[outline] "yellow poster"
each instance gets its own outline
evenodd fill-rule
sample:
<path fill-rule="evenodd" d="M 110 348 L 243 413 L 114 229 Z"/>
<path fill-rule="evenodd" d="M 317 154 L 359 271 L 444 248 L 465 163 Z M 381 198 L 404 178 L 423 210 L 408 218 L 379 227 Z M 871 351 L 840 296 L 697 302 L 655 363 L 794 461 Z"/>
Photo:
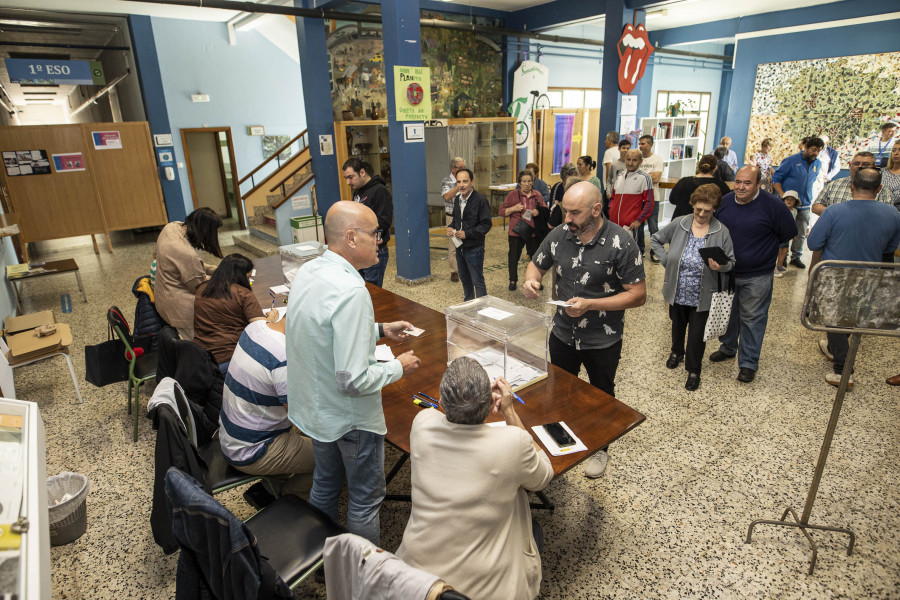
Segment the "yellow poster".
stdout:
<path fill-rule="evenodd" d="M 394 66 L 395 104 L 396 121 L 424 121 L 432 119 L 432 114 L 430 76 L 430 67 Z"/>

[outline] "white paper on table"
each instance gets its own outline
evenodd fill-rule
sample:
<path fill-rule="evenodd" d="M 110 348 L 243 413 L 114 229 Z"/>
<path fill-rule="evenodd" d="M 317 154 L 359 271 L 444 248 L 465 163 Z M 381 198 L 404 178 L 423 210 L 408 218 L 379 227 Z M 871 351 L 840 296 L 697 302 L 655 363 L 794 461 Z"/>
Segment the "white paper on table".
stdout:
<path fill-rule="evenodd" d="M 478 314 L 493 319 L 498 320 L 502 320 L 511 316 L 514 314 L 494 307 L 488 307 L 478 311 Z"/>
<path fill-rule="evenodd" d="M 287 308 L 286 306 L 282 306 L 280 307 L 276 307 L 264 312 L 268 315 L 269 310 L 273 310 L 277 311 L 278 315 L 278 319 L 279 321 L 284 318 L 286 314 Z"/>
<path fill-rule="evenodd" d="M 277 295 L 280 294 L 287 294 L 290 292 L 290 288 L 285 285 L 280 285 L 276 286 L 273 286 L 269 288 L 271 292 Z"/>
<path fill-rule="evenodd" d="M 454 236 L 450 238 L 455 247 L 458 248 L 462 245 L 462 240 L 459 239 Z"/>
<path fill-rule="evenodd" d="M 381 362 L 386 362 L 394 359 L 394 356 L 390 347 L 386 345 L 377 345 L 374 353 L 376 361 Z"/>
<path fill-rule="evenodd" d="M 546 303 L 553 305 L 564 307 L 569 307 L 573 306 L 573 305 L 564 301 L 556 300 L 552 300 L 554 301 L 549 301 Z"/>
<path fill-rule="evenodd" d="M 579 452 L 586 451 L 587 447 L 572 431 L 562 420 L 560 424 L 576 442 L 574 445 L 564 448 L 560 448 L 545 429 L 543 425 L 536 425 L 531 428 L 552 456 L 560 456 Z"/>
<path fill-rule="evenodd" d="M 252 269 L 250 277 L 254 277 L 256 276 L 256 269 Z"/>
<path fill-rule="evenodd" d="M 296 250 L 301 251 L 315 251 L 316 249 L 315 247 L 306 245 L 304 245 L 296 248 Z"/>

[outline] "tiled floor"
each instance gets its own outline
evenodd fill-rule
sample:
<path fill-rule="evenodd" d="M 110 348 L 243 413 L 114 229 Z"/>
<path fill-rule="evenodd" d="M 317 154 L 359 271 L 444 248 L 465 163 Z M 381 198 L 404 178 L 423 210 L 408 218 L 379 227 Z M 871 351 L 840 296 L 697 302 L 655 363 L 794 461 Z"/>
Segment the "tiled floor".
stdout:
<path fill-rule="evenodd" d="M 546 533 L 543 598 L 900 598 L 900 462 L 896 459 L 900 437 L 900 390 L 885 385 L 884 378 L 900 372 L 900 339 L 867 337 L 860 347 L 855 390 L 848 395 L 813 512 L 813 522 L 848 527 L 858 534 L 856 551 L 848 558 L 841 535 L 813 533 L 820 544 L 818 569 L 807 577 L 808 546 L 799 531 L 759 527 L 751 545 L 743 542 L 751 519 L 778 517 L 786 504 L 802 508 L 836 390 L 822 381 L 830 366 L 816 348 L 817 335 L 798 323 L 806 276 L 793 268 L 776 285 L 759 374 L 751 385 L 737 383 L 735 362 L 704 364 L 703 383 L 696 393 L 683 390 L 684 372 L 665 369 L 670 324 L 661 297 L 662 267 L 646 264 L 649 294 L 646 306 L 628 312 L 623 356 L 617 379 L 618 398 L 647 415 L 646 422 L 612 446 L 609 472 L 599 480 L 586 480 L 578 468 L 553 483 L 547 491 L 557 510 L 536 514 Z M 48 474 L 69 470 L 89 476 L 88 532 L 75 543 L 52 549 L 54 598 L 172 598 L 176 557 L 163 555 L 152 539 L 149 527 L 154 436 L 148 420 L 141 418 L 138 443 L 131 443 L 131 423 L 125 409 L 125 384 L 98 389 L 82 382 L 85 404 L 77 405 L 66 367 L 60 361 L 16 370 L 18 397 L 39 402 L 46 426 Z M 136 304 L 130 286 L 148 270 L 156 234 L 117 234 L 115 254 L 96 254 L 81 240 L 39 246 L 41 258 L 75 258 L 80 265 L 90 303 L 80 303 L 74 283 L 54 277 L 24 284 L 26 310 L 53 309 L 60 321 L 71 324 L 76 339 L 71 353 L 79 374 L 84 372 L 83 345 L 106 339 L 105 309 L 115 303 L 130 317 Z M 431 252 L 434 281 L 415 287 L 395 284 L 392 259 L 386 287 L 436 309 L 462 301 L 461 287 L 449 281 L 446 252 Z M 488 292 L 541 310 L 548 306 L 507 290 L 505 232 L 496 226 L 489 237 L 486 265 L 499 266 L 487 273 Z M 409 507 L 389 502 L 382 509 L 383 544 L 390 550 L 397 549 Z M 224 496 L 225 505 L 243 518 L 253 513 L 236 492 Z M 297 589 L 298 598 L 325 598 L 324 588 L 310 582 Z M 71 293 L 75 311 L 61 314 L 59 293 Z M 402 491 L 408 484 L 408 466 L 388 491 Z"/>

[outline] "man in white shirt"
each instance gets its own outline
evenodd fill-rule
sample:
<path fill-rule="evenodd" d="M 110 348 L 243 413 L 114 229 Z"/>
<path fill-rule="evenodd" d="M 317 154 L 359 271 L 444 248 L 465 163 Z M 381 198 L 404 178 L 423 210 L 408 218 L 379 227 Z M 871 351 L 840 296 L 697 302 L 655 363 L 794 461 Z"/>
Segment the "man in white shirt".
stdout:
<path fill-rule="evenodd" d="M 620 156 L 618 147 L 619 133 L 615 131 L 611 131 L 606 134 L 605 143 L 606 150 L 602 158 L 603 172 L 602 180 L 606 198 L 609 198 L 611 187 L 607 184 L 610 180 L 610 169 L 613 163 L 619 160 Z"/>
<path fill-rule="evenodd" d="M 456 179 L 456 175 L 459 170 L 466 167 L 465 160 L 461 157 L 453 157 L 450 162 L 450 174 L 442 180 L 441 187 L 441 192 L 445 205 L 445 224 L 448 225 L 452 222 L 453 202 L 454 198 L 460 189 Z M 452 282 L 458 282 L 459 280 L 455 247 L 450 239 L 448 241 L 448 258 L 450 269 Z"/>
<path fill-rule="evenodd" d="M 653 183 L 653 192 L 654 204 L 653 211 L 646 221 L 647 226 L 651 235 L 655 234 L 658 230 L 658 219 L 659 207 L 662 200 L 659 187 L 659 181 L 662 175 L 664 167 L 663 159 L 652 152 L 653 138 L 650 134 L 639 137 L 639 148 L 643 158 L 640 170 L 649 175 Z M 644 251 L 644 224 L 642 223 L 637 234 L 637 238 L 639 249 L 642 256 Z M 651 249 L 650 260 L 655 263 L 660 262 Z"/>

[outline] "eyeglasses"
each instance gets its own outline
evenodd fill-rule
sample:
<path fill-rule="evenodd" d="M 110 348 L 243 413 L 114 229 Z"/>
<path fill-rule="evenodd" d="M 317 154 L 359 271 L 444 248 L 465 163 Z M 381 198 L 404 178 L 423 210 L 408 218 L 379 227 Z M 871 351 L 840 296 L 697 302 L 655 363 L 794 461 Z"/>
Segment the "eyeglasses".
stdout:
<path fill-rule="evenodd" d="M 368 230 L 360 228 L 353 228 L 352 231 L 355 231 L 369 234 L 375 236 L 376 243 L 382 240 L 383 229 Z"/>

